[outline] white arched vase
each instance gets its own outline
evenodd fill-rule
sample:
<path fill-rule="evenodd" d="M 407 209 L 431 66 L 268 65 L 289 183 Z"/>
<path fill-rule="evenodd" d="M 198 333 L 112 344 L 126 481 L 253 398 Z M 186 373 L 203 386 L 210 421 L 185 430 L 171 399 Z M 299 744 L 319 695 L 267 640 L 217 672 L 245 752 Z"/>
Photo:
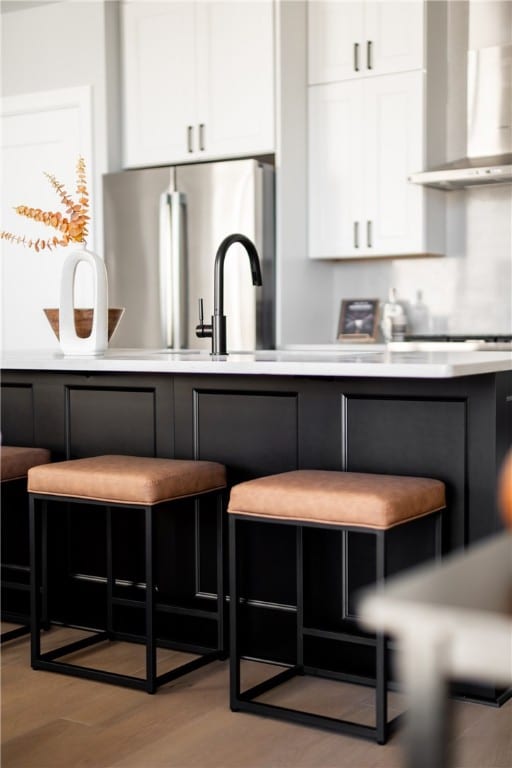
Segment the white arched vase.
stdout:
<path fill-rule="evenodd" d="M 92 252 L 85 249 L 72 252 L 67 256 L 63 266 L 60 291 L 59 326 L 60 344 L 62 351 L 65 355 L 99 355 L 105 352 L 108 346 L 108 288 L 106 267 L 103 260 Z M 91 333 L 88 337 L 82 338 L 77 335 L 74 320 L 74 290 L 77 266 L 82 262 L 88 264 L 91 270 L 93 279 L 93 298 L 92 302 L 93 318 Z"/>

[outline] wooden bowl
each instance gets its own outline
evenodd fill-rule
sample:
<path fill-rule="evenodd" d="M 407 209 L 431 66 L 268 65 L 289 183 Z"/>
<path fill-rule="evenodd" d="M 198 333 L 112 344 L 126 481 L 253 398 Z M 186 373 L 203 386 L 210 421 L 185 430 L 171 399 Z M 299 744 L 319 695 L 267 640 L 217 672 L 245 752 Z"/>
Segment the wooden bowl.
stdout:
<path fill-rule="evenodd" d="M 74 312 L 75 330 L 79 338 L 87 338 L 90 334 L 92 329 L 93 315 L 93 309 L 85 308 L 75 308 Z M 108 340 L 110 340 L 124 312 L 124 308 L 108 308 Z M 59 308 L 44 308 L 43 310 L 58 340 L 59 338 Z"/>

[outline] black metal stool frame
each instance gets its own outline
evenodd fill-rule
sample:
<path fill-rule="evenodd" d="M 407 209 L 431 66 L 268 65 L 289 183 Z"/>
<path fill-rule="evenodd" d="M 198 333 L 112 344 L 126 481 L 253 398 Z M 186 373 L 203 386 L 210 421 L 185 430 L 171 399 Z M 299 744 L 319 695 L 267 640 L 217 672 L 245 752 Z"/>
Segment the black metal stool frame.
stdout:
<path fill-rule="evenodd" d="M 176 649 L 200 654 L 200 657 L 157 676 L 155 621 L 155 613 L 158 608 L 165 610 L 166 606 L 158 606 L 155 601 L 154 564 L 153 555 L 154 512 L 162 503 L 171 504 L 184 499 L 177 499 L 151 505 L 106 502 L 89 499 L 39 493 L 29 493 L 29 518 L 31 573 L 31 665 L 34 670 L 46 670 L 155 693 L 158 687 L 197 669 L 215 660 L 226 658 L 226 624 L 227 614 L 225 607 L 224 545 L 223 523 L 225 504 L 225 491 L 208 491 L 187 498 L 196 500 L 210 495 L 216 498 L 217 576 L 217 610 L 212 612 L 191 608 L 181 608 L 178 612 L 190 615 L 212 618 L 217 621 L 217 648 L 213 650 L 199 645 L 175 644 Z M 89 630 L 95 634 L 41 654 L 41 642 L 40 633 L 42 628 L 40 594 L 47 596 L 47 585 L 40 583 L 47 569 L 42 565 L 46 557 L 48 502 L 63 502 L 99 505 L 106 509 L 107 585 L 107 618 L 105 631 Z M 112 509 L 130 507 L 144 512 L 145 528 L 145 639 L 113 631 L 113 591 L 114 583 L 112 553 Z M 108 640 L 125 640 L 144 643 L 146 647 L 146 678 L 121 674 L 59 661 L 58 658 Z"/>
<path fill-rule="evenodd" d="M 21 624 L 21 626 L 5 631 L 0 634 L 0 644 L 30 634 L 31 630 L 30 615 L 23 615 L 2 610 L 2 620 L 9 622 Z M 41 590 L 42 610 L 42 628 L 48 629 L 46 597 L 47 592 L 46 585 L 46 578 L 47 570 L 46 555 L 43 559 L 42 570 L 42 586 Z M 2 579 L 2 589 L 8 589 L 26 592 L 30 592 L 30 566 L 26 568 L 27 574 L 27 582 L 25 583 Z M 26 495 L 27 476 L 2 481 L 2 487 L 15 487 L 19 485 Z M 23 509 L 23 514 L 27 514 L 28 511 L 25 505 Z M 2 569 L 9 566 L 2 562 Z"/>
<path fill-rule="evenodd" d="M 323 528 L 338 532 L 355 532 L 373 535 L 376 540 L 376 581 L 378 585 L 385 580 L 387 569 L 387 533 L 393 529 L 377 529 L 346 525 L 313 523 L 229 513 L 230 624 L 230 706 L 232 711 L 244 711 L 368 739 L 383 745 L 400 724 L 401 714 L 388 722 L 387 709 L 388 678 L 386 636 L 378 632 L 375 639 L 376 657 L 375 702 L 376 710 L 376 725 L 372 726 L 254 700 L 261 695 L 296 676 L 309 675 L 337 679 L 341 676 L 306 666 L 303 659 L 304 617 L 303 596 L 303 529 L 308 527 Z M 296 664 L 245 691 L 241 692 L 240 668 L 243 657 L 239 649 L 240 619 L 240 596 L 239 592 L 241 559 L 238 555 L 238 526 L 240 522 L 290 525 L 296 528 L 296 573 L 297 595 Z M 440 559 L 442 555 L 442 510 L 431 513 L 434 524 L 434 559 Z M 314 634 L 340 640 L 347 639 L 342 633 L 318 631 Z"/>

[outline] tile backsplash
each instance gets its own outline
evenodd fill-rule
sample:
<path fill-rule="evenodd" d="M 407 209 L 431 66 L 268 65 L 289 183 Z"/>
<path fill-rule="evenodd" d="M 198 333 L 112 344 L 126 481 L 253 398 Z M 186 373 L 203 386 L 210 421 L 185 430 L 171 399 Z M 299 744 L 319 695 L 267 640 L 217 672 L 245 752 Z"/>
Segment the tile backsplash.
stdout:
<path fill-rule="evenodd" d="M 431 318 L 431 332 L 449 332 L 512 333 L 512 185 L 468 189 L 447 193 L 447 248 L 445 257 L 355 262 L 337 264 L 335 268 L 335 292 L 333 328 L 336 327 L 339 304 L 343 298 L 375 297 L 385 301 L 391 288 L 397 288 L 398 299 L 405 302 L 406 306 L 415 302 L 417 290 L 421 290 Z"/>

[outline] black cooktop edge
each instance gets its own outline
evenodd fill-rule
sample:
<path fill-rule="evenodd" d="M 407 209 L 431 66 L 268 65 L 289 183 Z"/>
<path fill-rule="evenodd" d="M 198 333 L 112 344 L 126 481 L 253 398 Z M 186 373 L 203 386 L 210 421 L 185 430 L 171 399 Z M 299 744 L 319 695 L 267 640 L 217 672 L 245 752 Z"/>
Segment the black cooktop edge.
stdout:
<path fill-rule="evenodd" d="M 487 342 L 505 342 L 512 341 L 512 334 L 485 334 L 476 333 L 472 334 L 405 334 L 405 341 L 427 341 L 452 342 L 475 341 L 475 340 Z"/>

